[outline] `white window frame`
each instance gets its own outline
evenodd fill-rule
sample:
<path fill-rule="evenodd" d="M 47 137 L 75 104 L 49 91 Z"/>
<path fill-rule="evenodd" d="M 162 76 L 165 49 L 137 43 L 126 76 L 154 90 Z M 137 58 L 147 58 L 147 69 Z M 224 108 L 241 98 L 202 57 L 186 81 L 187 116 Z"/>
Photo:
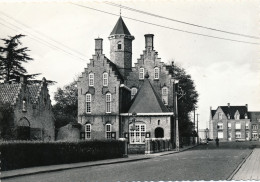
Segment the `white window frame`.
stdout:
<path fill-rule="evenodd" d="M 168 88 L 167 87 L 163 87 L 162 90 L 162 100 L 165 105 L 168 105 Z"/>
<path fill-rule="evenodd" d="M 144 68 L 140 68 L 139 73 L 139 79 L 144 79 Z"/>
<path fill-rule="evenodd" d="M 89 86 L 94 86 L 94 73 L 89 73 Z"/>
<path fill-rule="evenodd" d="M 105 128 L 106 139 L 112 139 L 112 125 L 111 124 L 107 124 L 106 123 Z"/>
<path fill-rule="evenodd" d="M 136 87 L 132 87 L 134 88 L 131 88 L 131 99 L 133 99 L 136 94 L 138 90 Z"/>
<path fill-rule="evenodd" d="M 159 69 L 160 68 L 156 67 L 154 69 L 154 79 L 157 79 L 155 80 L 159 79 Z"/>
<path fill-rule="evenodd" d="M 131 129 L 133 125 L 132 123 L 129 128 L 129 135 L 130 139 L 129 137 L 130 144 L 145 144 L 146 130 L 146 125 L 144 124 L 135 124 L 135 130 L 131 130 Z"/>
<path fill-rule="evenodd" d="M 86 124 L 85 127 L 85 139 L 91 139 L 91 131 L 92 127 L 91 129 L 91 124 Z"/>
<path fill-rule="evenodd" d="M 258 125 L 256 124 L 252 124 L 252 128 L 253 130 L 257 130 L 258 129 Z"/>
<path fill-rule="evenodd" d="M 223 123 L 218 123 L 217 125 L 219 130 L 223 130 Z"/>
<path fill-rule="evenodd" d="M 236 123 L 235 125 L 235 129 L 236 129 L 240 130 L 241 128 L 241 123 Z"/>
<path fill-rule="evenodd" d="M 86 113 L 91 113 L 91 98 L 92 100 L 91 96 L 92 98 L 91 94 L 87 93 L 85 97 L 86 98 L 86 102 L 85 106 L 86 108 L 85 109 Z"/>
<path fill-rule="evenodd" d="M 240 131 L 236 131 L 235 133 L 235 137 L 236 139 L 240 139 L 241 137 L 241 132 Z"/>
<path fill-rule="evenodd" d="M 219 139 L 223 139 L 223 131 L 218 131 L 217 134 Z"/>
<path fill-rule="evenodd" d="M 235 120 L 239 120 L 240 118 L 240 114 L 236 114 L 235 116 Z"/>
<path fill-rule="evenodd" d="M 253 139 L 257 139 L 258 137 L 258 133 L 252 133 L 252 137 Z"/>
<path fill-rule="evenodd" d="M 108 73 L 103 73 L 103 86 L 108 86 Z"/>
<path fill-rule="evenodd" d="M 228 129 L 231 129 L 232 125 L 229 121 L 228 124 Z"/>
<path fill-rule="evenodd" d="M 106 113 L 111 113 L 111 104 L 112 98 L 110 97 L 112 97 L 111 94 L 112 93 L 107 93 L 106 96 Z"/>
<path fill-rule="evenodd" d="M 245 129 L 249 129 L 249 123 L 246 123 L 245 128 Z"/>

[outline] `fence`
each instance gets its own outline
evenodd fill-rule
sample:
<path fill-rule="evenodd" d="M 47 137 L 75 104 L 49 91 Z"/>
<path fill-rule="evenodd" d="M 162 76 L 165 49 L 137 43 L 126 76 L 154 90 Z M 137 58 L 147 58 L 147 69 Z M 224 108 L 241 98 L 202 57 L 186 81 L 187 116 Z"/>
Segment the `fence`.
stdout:
<path fill-rule="evenodd" d="M 172 145 L 171 140 L 167 139 L 153 139 L 147 138 L 145 142 L 145 154 L 155 153 L 160 152 L 172 150 Z"/>

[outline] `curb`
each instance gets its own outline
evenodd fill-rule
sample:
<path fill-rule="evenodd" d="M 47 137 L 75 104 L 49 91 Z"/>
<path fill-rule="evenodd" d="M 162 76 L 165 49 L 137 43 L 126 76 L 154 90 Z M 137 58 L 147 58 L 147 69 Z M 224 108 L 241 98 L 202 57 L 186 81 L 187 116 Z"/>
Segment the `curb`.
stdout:
<path fill-rule="evenodd" d="M 254 150 L 255 149 L 251 150 L 251 151 L 243 160 L 238 166 L 226 180 L 229 181 L 231 181 L 234 176 L 239 170 L 248 158 L 252 153 Z"/>
<path fill-rule="evenodd" d="M 174 151 L 170 153 L 160 155 L 160 156 L 164 156 L 177 153 L 184 152 L 185 151 L 193 148 L 198 146 L 200 145 L 195 145 L 193 146 L 192 146 L 188 148 L 182 150 L 178 152 L 176 151 Z"/>
<path fill-rule="evenodd" d="M 131 159 L 123 161 L 119 161 L 103 163 L 94 164 L 90 164 L 79 166 L 71 167 L 73 166 L 69 167 L 65 167 L 56 169 L 44 170 L 40 170 L 38 171 L 25 173 L 21 174 L 9 175 L 4 176 L 3 177 L 3 173 L 1 173 L 2 176 L 0 176 L 0 182 L 3 179 L 7 179 L 17 177 L 30 175 L 43 173 L 54 172 L 66 170 L 71 169 L 75 169 L 87 167 L 91 167 L 105 165 L 121 163 L 129 162 L 133 162 L 143 160 L 151 159 L 151 157 L 144 157 L 146 158 L 132 159 Z"/>

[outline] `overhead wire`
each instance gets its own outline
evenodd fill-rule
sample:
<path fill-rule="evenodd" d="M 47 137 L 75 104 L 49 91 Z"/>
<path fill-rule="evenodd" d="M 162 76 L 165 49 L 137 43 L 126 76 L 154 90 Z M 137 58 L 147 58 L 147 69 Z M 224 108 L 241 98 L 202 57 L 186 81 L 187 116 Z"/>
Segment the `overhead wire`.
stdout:
<path fill-rule="evenodd" d="M 223 33 L 235 35 L 249 38 L 256 39 L 260 39 L 260 37 L 249 35 L 233 32 L 228 31 L 215 28 L 213 28 L 201 25 L 196 24 L 183 21 L 159 15 L 140 10 L 126 6 L 122 6 L 121 4 L 118 4 L 111 2 L 106 1 L 102 3 L 104 3 L 113 6 L 122 8 L 128 10 L 136 12 L 147 15 L 151 16 L 168 20 L 184 24 L 192 26 L 201 28 L 206 29 Z"/>
<path fill-rule="evenodd" d="M 185 30 L 169 27 L 164 25 L 160 25 L 158 24 L 145 21 L 128 17 L 126 16 L 122 16 L 120 17 L 124 17 L 124 18 L 139 22 L 155 26 L 168 29 L 185 33 L 197 35 L 205 37 L 212 38 L 216 39 L 229 41 L 243 43 L 256 45 L 260 45 L 260 43 L 255 42 L 251 42 L 239 40 L 226 38 L 222 37 L 215 36 L 199 33 Z M 117 14 L 113 13 L 98 9 L 82 5 L 70 2 L 70 4 L 84 8 L 90 9 L 93 10 L 104 13 L 109 14 L 114 16 L 118 16 Z"/>

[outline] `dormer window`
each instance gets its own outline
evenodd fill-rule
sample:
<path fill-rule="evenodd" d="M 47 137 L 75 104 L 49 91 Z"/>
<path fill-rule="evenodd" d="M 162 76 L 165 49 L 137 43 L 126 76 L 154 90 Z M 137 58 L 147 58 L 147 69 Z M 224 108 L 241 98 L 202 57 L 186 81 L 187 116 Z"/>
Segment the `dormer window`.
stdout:
<path fill-rule="evenodd" d="M 140 68 L 139 77 L 139 79 L 144 79 L 144 68 Z"/>
<path fill-rule="evenodd" d="M 235 117 L 236 120 L 239 120 L 240 119 L 240 115 L 238 114 L 236 114 Z"/>
<path fill-rule="evenodd" d="M 223 113 L 218 113 L 219 120 L 221 120 L 223 115 L 221 114 Z"/>
<path fill-rule="evenodd" d="M 154 69 L 154 79 L 159 79 L 159 68 L 157 67 L 155 68 Z"/>
<path fill-rule="evenodd" d="M 245 119 L 248 119 L 248 117 L 246 113 L 245 115 Z"/>
<path fill-rule="evenodd" d="M 103 73 L 103 86 L 108 86 L 108 73 Z"/>
<path fill-rule="evenodd" d="M 122 48 L 122 43 L 120 42 L 118 42 L 117 47 L 118 50 L 121 50 Z"/>

